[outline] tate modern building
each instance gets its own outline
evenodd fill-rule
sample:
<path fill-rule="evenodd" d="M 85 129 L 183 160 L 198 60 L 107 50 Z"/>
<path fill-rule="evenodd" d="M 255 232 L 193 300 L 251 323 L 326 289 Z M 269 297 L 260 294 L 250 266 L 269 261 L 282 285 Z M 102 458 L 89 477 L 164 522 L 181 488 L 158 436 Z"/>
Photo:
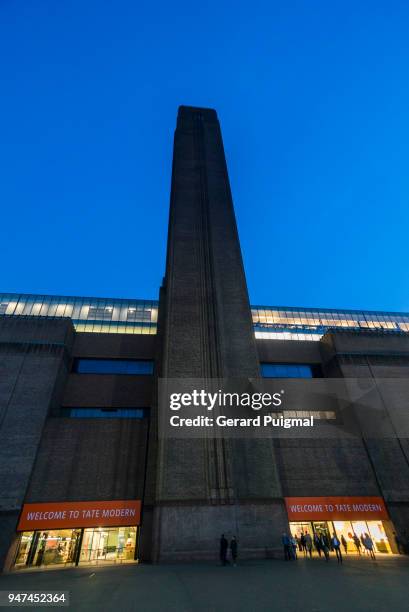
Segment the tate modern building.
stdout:
<path fill-rule="evenodd" d="M 322 435 L 233 437 L 222 431 L 217 436 L 171 437 L 161 435 L 160 424 L 164 407 L 160 400 L 160 381 L 218 380 L 265 381 L 307 385 L 354 380 L 365 400 L 365 418 L 371 422 L 371 410 L 389 424 L 392 394 L 402 399 L 409 374 L 409 314 L 250 304 L 219 122 L 215 110 L 180 106 L 175 130 L 167 253 L 164 278 L 157 300 L 0 294 L 0 554 L 3 571 L 43 570 L 55 566 L 112 565 L 123 563 L 217 560 L 220 533 L 237 536 L 242 559 L 282 556 L 281 533 L 334 533 L 345 538 L 350 554 L 356 553 L 354 536 L 371 535 L 377 554 L 396 554 L 395 533 L 404 540 L 409 529 L 409 445 L 404 412 L 393 435 L 378 435 L 374 429 L 355 435 L 332 436 L 324 433 L 343 426 L 347 404 L 300 393 L 291 415 L 313 419 Z"/>

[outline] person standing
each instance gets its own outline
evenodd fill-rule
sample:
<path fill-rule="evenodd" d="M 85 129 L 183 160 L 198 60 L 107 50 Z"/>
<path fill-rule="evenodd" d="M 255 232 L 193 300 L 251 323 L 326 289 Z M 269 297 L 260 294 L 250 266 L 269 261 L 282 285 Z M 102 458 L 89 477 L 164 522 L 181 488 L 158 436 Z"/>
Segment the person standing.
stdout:
<path fill-rule="evenodd" d="M 297 543 L 298 541 L 296 537 L 290 537 L 290 541 L 291 557 L 293 560 L 297 560 Z"/>
<path fill-rule="evenodd" d="M 361 555 L 361 542 L 359 538 L 356 534 L 354 534 L 353 539 L 356 549 L 359 555 L 360 557 Z"/>
<path fill-rule="evenodd" d="M 41 542 L 37 555 L 37 557 L 35 565 L 37 566 L 41 566 L 44 556 L 46 545 L 46 543 L 45 542 L 48 536 L 48 534 L 45 534 L 45 539 Z"/>
<path fill-rule="evenodd" d="M 321 557 L 321 545 L 319 536 L 318 536 L 316 532 L 314 535 L 314 544 L 317 551 L 320 557 Z"/>
<path fill-rule="evenodd" d="M 291 560 L 290 547 L 290 539 L 288 535 L 284 532 L 282 535 L 282 541 L 284 553 L 284 557 L 285 561 L 287 561 Z"/>
<path fill-rule="evenodd" d="M 222 534 L 220 540 L 220 556 L 221 566 L 225 566 L 227 562 L 227 558 L 228 542 L 224 535 L 225 534 Z"/>
<path fill-rule="evenodd" d="M 296 547 L 301 553 L 302 549 L 300 540 L 297 535 L 297 534 L 295 534 L 294 538 L 296 545 Z"/>
<path fill-rule="evenodd" d="M 230 543 L 231 554 L 233 565 L 234 566 L 238 565 L 237 564 L 237 560 L 238 548 L 237 540 L 235 536 L 233 536 Z"/>
<path fill-rule="evenodd" d="M 348 545 L 347 541 L 344 536 L 345 535 L 341 535 L 341 539 L 342 547 L 344 548 L 345 554 L 346 556 L 348 553 Z"/>
<path fill-rule="evenodd" d="M 304 533 L 301 534 L 300 542 L 302 551 L 303 551 L 304 557 L 307 555 L 306 542 Z"/>
<path fill-rule="evenodd" d="M 312 540 L 311 535 L 307 532 L 306 531 L 304 538 L 305 536 L 305 544 L 306 550 L 310 557 L 311 559 L 312 555 Z"/>
<path fill-rule="evenodd" d="M 403 554 L 403 550 L 402 543 L 398 535 L 394 531 L 394 537 L 398 552 L 398 554 Z"/>
<path fill-rule="evenodd" d="M 319 538 L 320 542 L 320 546 L 324 554 L 327 563 L 329 560 L 329 547 L 328 543 L 327 538 L 325 535 L 321 534 L 321 535 Z"/>
<path fill-rule="evenodd" d="M 364 545 L 370 557 L 375 560 L 374 546 L 373 543 L 372 538 L 368 535 L 370 534 L 365 534 L 364 541 Z"/>
<path fill-rule="evenodd" d="M 332 547 L 335 551 L 337 559 L 337 562 L 342 564 L 343 560 L 342 559 L 342 555 L 340 546 L 340 542 L 338 538 L 334 532 L 331 541 Z"/>

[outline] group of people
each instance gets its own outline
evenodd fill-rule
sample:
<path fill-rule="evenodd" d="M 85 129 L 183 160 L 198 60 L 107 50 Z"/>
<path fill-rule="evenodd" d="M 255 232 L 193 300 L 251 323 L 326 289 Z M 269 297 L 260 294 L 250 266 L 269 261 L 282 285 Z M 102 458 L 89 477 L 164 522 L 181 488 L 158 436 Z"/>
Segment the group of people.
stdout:
<path fill-rule="evenodd" d="M 312 557 L 313 546 L 321 558 L 324 554 L 325 561 L 329 561 L 331 551 L 335 552 L 338 564 L 343 562 L 341 545 L 347 555 L 348 551 L 348 545 L 344 535 L 339 539 L 335 531 L 331 537 L 327 532 L 314 533 L 313 537 L 306 531 L 299 536 L 290 534 L 283 533 L 282 540 L 285 561 L 296 560 L 298 553 L 303 553 L 305 557 Z M 365 533 L 358 537 L 355 533 L 352 538 L 357 552 L 360 556 L 362 547 L 371 558 L 375 559 L 374 544 L 372 539 L 369 534 Z"/>
<path fill-rule="evenodd" d="M 335 552 L 338 563 L 343 563 L 343 557 L 342 548 L 344 551 L 344 555 L 348 555 L 348 544 L 343 534 L 339 539 L 335 532 L 330 536 L 329 532 L 315 532 L 312 536 L 307 530 L 299 536 L 290 534 L 284 532 L 282 535 L 282 541 L 284 553 L 284 559 L 289 561 L 298 559 L 298 554 L 302 554 L 306 557 L 312 557 L 313 550 L 314 548 L 321 558 L 322 554 L 327 562 L 330 558 L 330 552 Z M 233 566 L 237 566 L 238 548 L 238 544 L 237 539 L 234 535 L 229 542 L 223 533 L 220 539 L 220 561 L 222 566 L 226 566 L 231 562 Z M 375 559 L 374 542 L 368 533 L 363 533 L 360 537 L 355 533 L 349 535 L 359 556 L 365 552 L 370 558 Z M 405 550 L 402 542 L 394 532 L 394 535 L 399 553 L 403 554 Z"/>
<path fill-rule="evenodd" d="M 230 542 L 230 545 L 224 534 L 222 534 L 220 540 L 220 557 L 221 565 L 225 566 L 229 564 L 228 553 L 230 548 L 230 556 L 233 566 L 237 566 L 238 546 L 237 540 L 235 536 L 233 536 Z"/>

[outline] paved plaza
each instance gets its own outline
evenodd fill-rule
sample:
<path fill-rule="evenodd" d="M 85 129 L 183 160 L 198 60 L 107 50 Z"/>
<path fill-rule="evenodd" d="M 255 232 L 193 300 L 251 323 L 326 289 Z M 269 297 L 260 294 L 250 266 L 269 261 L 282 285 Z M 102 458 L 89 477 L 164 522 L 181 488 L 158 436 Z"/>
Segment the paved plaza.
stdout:
<path fill-rule="evenodd" d="M 273 560 L 244 562 L 235 567 L 221 567 L 213 564 L 137 565 L 14 573 L 0 576 L 0 590 L 69 590 L 71 599 L 70 609 L 77 611 L 100 610 L 155 612 L 175 611 L 180 612 L 248 612 L 257 611 L 322 612 L 330 611 L 367 612 L 406 612 L 409 608 L 409 557 L 387 556 L 374 560 L 352 557 L 346 560 L 342 566 L 338 566 L 334 558 L 327 563 L 322 559 L 315 558 L 311 560 L 301 559 L 296 562 Z"/>

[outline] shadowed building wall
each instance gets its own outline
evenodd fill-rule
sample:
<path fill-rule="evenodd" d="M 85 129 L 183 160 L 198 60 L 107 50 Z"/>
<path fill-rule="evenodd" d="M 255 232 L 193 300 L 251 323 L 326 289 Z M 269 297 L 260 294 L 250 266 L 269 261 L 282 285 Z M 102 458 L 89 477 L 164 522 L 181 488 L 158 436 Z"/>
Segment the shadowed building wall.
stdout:
<path fill-rule="evenodd" d="M 14 559 L 17 536 L 15 532 L 18 518 L 23 503 L 137 499 L 143 499 L 150 403 L 152 392 L 152 376 L 131 376 L 79 374 L 72 371 L 74 358 L 152 360 L 155 354 L 156 336 L 76 333 L 70 319 L 49 319 L 30 316 L 26 317 L 1 317 L 0 323 L 0 562 L 10 567 Z M 64 418 L 64 410 L 73 406 L 83 410 L 89 407 L 114 408 L 139 407 L 147 410 L 147 418 L 139 419 Z"/>
<path fill-rule="evenodd" d="M 321 343 L 328 376 L 341 376 L 345 378 L 373 380 L 376 386 L 371 392 L 370 404 L 373 409 L 380 408 L 388 422 L 397 406 L 404 407 L 407 420 L 407 381 L 409 377 L 409 337 L 403 333 L 385 333 L 373 331 L 356 333 L 345 331 L 341 333 L 327 333 Z M 409 517 L 409 440 L 405 435 L 392 427 L 393 436 L 387 437 L 366 437 L 361 441 L 366 450 L 366 464 L 371 466 L 371 480 L 376 482 L 378 490 L 387 503 L 389 513 L 402 542 L 407 540 Z M 369 479 L 361 477 L 361 489 L 368 485 Z M 359 474 L 359 469 L 362 463 L 355 463 L 355 474 Z M 385 387 L 382 382 L 392 378 L 392 383 Z M 407 421 L 403 431 L 408 432 Z M 348 470 L 344 469 L 344 478 Z"/>
<path fill-rule="evenodd" d="M 2 565 L 15 534 L 18 516 L 24 500 L 48 413 L 59 404 L 69 365 L 69 351 L 72 345 L 74 332 L 70 319 L 51 320 L 31 318 L 25 319 L 21 318 L 5 317 L 0 320 L 0 535 L 0 564 Z"/>

